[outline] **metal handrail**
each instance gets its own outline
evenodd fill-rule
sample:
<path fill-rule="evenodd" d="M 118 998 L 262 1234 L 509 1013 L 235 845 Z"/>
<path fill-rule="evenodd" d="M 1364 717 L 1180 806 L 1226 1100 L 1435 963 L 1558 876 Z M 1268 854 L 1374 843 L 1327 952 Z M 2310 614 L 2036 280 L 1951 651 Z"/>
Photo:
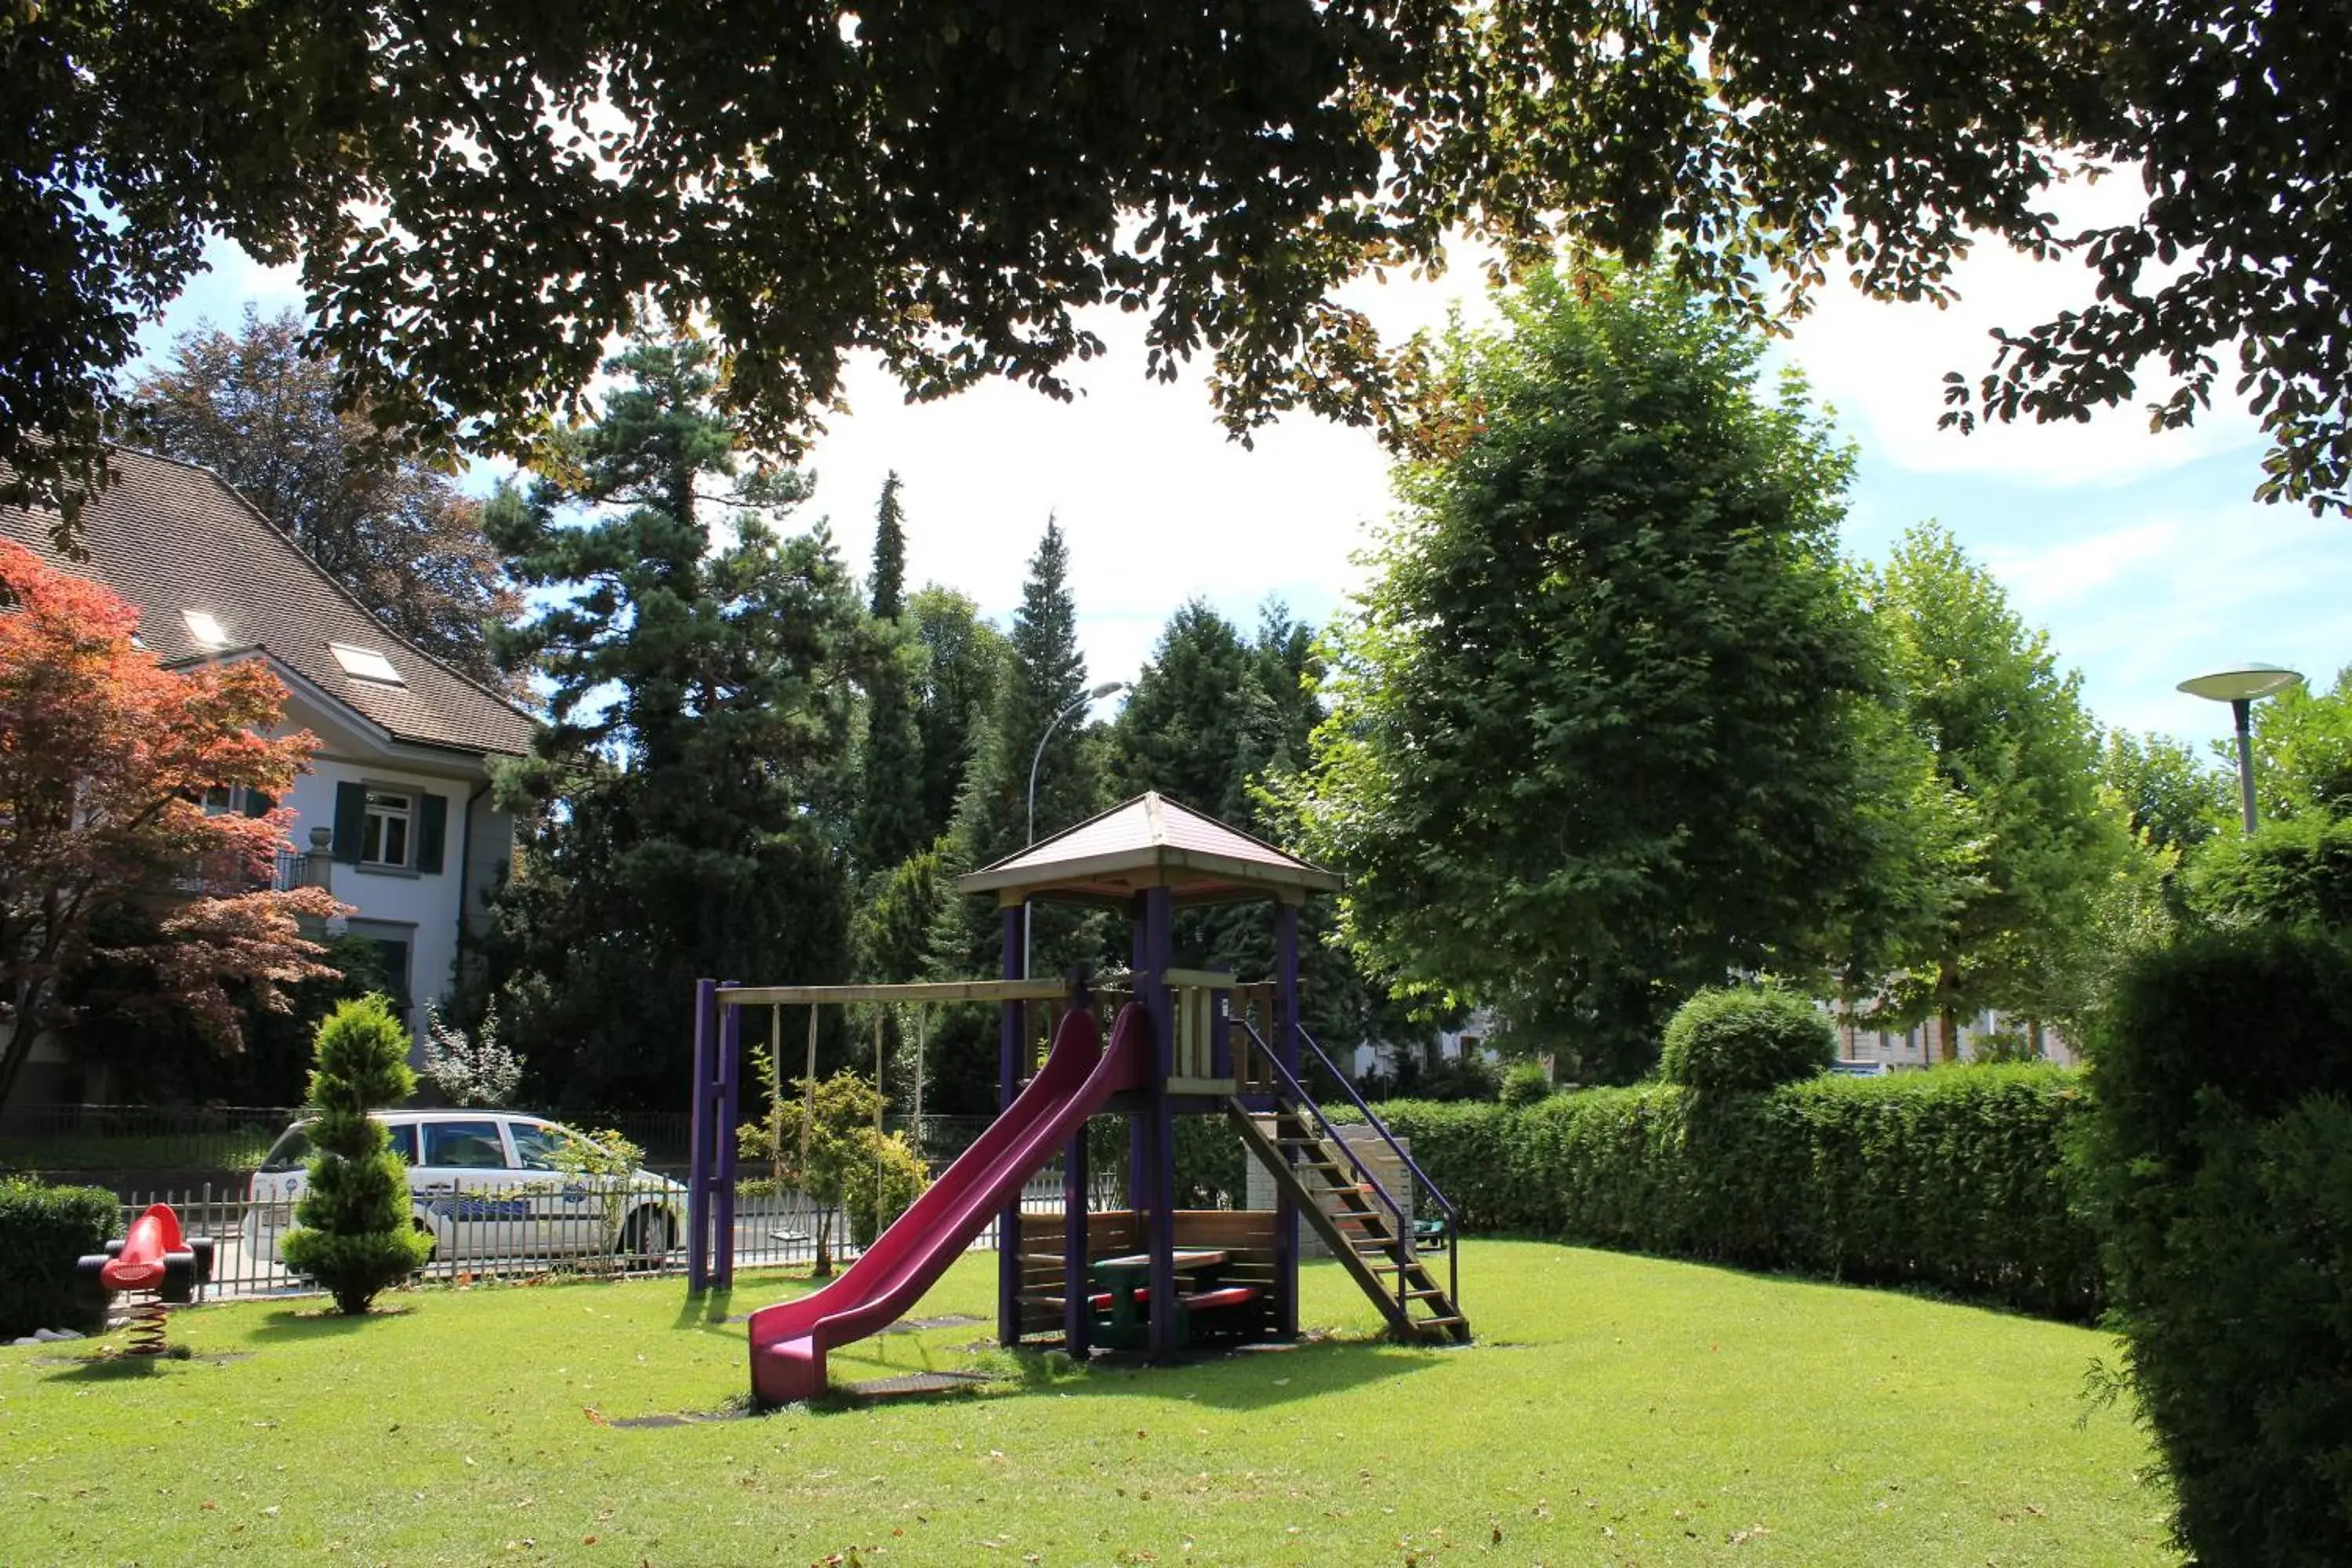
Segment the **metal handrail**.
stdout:
<path fill-rule="evenodd" d="M 1362 1181 L 1391 1211 L 1397 1228 L 1401 1264 L 1413 1254 L 1409 1226 L 1402 1208 L 1347 1140 L 1339 1136 L 1335 1125 L 1247 1020 L 1234 1018 L 1231 1022 L 1246 1033 L 1296 1102 L 1307 1109 L 1320 1124 L 1328 1142 L 1338 1145 Z M 1398 1313 L 1409 1321 L 1406 1270 L 1399 1268 L 1395 1287 Z"/>
<path fill-rule="evenodd" d="M 1363 1100 L 1302 1025 L 1294 1022 L 1291 1026 L 1297 1035 L 1313 1051 L 1334 1081 L 1338 1082 L 1347 1098 L 1365 1117 L 1367 1121 L 1422 1185 L 1427 1188 L 1447 1217 L 1450 1234 L 1458 1222 L 1458 1211 L 1443 1192 L 1394 1138 L 1386 1126 Z"/>
<path fill-rule="evenodd" d="M 1294 1021 L 1290 1026 L 1315 1056 L 1349 1100 L 1420 1185 L 1426 1188 L 1444 1215 L 1448 1268 L 1448 1298 L 1457 1313 L 1460 1310 L 1458 1270 L 1460 1228 L 1458 1209 L 1406 1151 L 1301 1024 Z M 1337 1136 L 1336 1126 L 1246 1021 L 1237 1020 L 1251 1035 L 1270 1064 L 1299 1101 L 1310 1108 L 1360 1173 L 1364 1174 L 1397 1215 L 1402 1237 L 1404 1227 L 1402 1211 L 1358 1157 L 1347 1140 Z M 1404 1276 L 1400 1271 L 1398 1287 L 1400 1308 L 1403 1308 Z M 1406 1251 L 1412 1251 L 1408 1237 Z"/>

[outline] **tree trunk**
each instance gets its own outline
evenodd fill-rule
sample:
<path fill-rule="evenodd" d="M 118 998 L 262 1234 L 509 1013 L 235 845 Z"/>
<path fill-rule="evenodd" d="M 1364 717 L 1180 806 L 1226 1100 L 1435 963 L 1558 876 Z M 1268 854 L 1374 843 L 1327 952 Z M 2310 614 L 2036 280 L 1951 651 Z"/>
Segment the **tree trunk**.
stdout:
<path fill-rule="evenodd" d="M 1940 1040 L 1938 1057 L 1942 1062 L 1950 1063 L 1958 1060 L 1958 1017 L 1956 996 L 1959 977 L 1956 964 L 1946 959 L 1940 965 L 1938 977 Z"/>

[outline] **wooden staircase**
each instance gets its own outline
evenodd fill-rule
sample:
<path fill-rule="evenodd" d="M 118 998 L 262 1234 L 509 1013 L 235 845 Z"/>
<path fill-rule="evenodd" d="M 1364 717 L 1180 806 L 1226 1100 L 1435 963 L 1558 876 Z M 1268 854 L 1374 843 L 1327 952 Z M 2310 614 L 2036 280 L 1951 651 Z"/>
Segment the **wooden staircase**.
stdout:
<path fill-rule="evenodd" d="M 1468 1343 L 1472 1338 L 1470 1325 L 1441 1282 L 1417 1253 L 1411 1234 L 1402 1232 L 1397 1212 L 1336 1141 L 1322 1134 L 1304 1110 L 1285 1100 L 1277 1101 L 1272 1136 L 1240 1100 L 1228 1100 L 1228 1112 L 1244 1143 L 1295 1201 L 1298 1211 L 1387 1318 L 1392 1336 L 1405 1343 Z"/>

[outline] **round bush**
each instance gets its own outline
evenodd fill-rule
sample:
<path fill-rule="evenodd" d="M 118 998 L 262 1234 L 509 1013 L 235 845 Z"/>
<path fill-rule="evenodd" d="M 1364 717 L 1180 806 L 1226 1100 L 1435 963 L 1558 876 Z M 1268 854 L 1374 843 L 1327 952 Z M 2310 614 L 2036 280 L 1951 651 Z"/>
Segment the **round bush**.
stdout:
<path fill-rule="evenodd" d="M 1835 1034 L 1827 1017 L 1808 1000 L 1769 987 L 1710 989 L 1696 993 L 1675 1012 L 1664 1030 L 1661 1070 L 1665 1079 L 1696 1090 L 1761 1090 L 1822 1073 L 1836 1055 Z"/>
<path fill-rule="evenodd" d="M 842 1205 L 851 1236 L 860 1248 L 871 1246 L 884 1227 L 908 1209 L 929 1183 L 928 1168 L 899 1132 L 878 1138 L 868 1129 L 862 1129 L 861 1152 L 843 1166 Z M 877 1171 L 880 1189 L 878 1205 L 877 1200 Z"/>
<path fill-rule="evenodd" d="M 1552 1094 L 1553 1087 L 1549 1075 L 1540 1064 L 1523 1061 L 1513 1066 L 1505 1074 L 1499 1093 L 1501 1102 L 1507 1107 L 1520 1109 L 1541 1102 Z"/>

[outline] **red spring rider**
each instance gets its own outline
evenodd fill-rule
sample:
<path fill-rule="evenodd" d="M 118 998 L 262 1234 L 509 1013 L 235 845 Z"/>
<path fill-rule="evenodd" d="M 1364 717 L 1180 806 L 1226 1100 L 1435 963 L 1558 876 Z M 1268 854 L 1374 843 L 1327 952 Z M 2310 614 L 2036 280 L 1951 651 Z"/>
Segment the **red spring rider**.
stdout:
<path fill-rule="evenodd" d="M 187 1304 L 196 1300 L 211 1274 L 214 1244 L 209 1237 L 185 1238 L 176 1214 L 168 1205 L 156 1204 L 144 1210 L 122 1240 L 108 1243 L 106 1253 L 85 1255 L 78 1262 L 78 1281 L 86 1318 L 93 1331 L 103 1331 L 109 1298 L 119 1293 L 132 1298 L 128 1309 L 132 1328 L 129 1353 L 152 1356 L 164 1351 L 167 1304 Z"/>

